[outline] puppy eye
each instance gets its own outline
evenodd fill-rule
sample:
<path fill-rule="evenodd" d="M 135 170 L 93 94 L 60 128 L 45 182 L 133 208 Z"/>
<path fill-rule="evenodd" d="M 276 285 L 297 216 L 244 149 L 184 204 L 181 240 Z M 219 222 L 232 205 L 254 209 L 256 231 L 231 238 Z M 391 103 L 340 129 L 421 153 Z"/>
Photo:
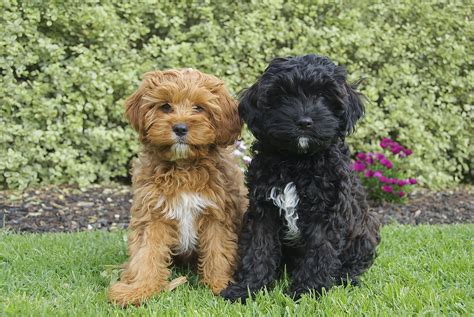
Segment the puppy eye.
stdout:
<path fill-rule="evenodd" d="M 199 105 L 195 105 L 194 107 L 193 105 L 193 110 L 198 113 L 203 112 L 204 110 L 204 108 L 203 107 Z"/>
<path fill-rule="evenodd" d="M 161 104 L 160 108 L 164 113 L 168 113 L 172 112 L 172 108 L 171 105 L 170 105 L 167 103 L 162 105 Z"/>

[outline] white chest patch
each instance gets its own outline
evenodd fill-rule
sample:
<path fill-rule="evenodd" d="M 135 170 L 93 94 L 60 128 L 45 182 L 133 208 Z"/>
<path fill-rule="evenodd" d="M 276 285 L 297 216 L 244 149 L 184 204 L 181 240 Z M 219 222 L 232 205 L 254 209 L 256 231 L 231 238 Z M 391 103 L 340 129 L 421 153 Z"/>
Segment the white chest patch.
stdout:
<path fill-rule="evenodd" d="M 171 160 L 175 161 L 179 159 L 186 159 L 189 154 L 189 146 L 185 144 L 180 143 L 176 143 L 171 146 L 171 150 L 172 156 Z"/>
<path fill-rule="evenodd" d="M 299 200 L 296 189 L 295 185 L 291 182 L 284 187 L 283 192 L 280 188 L 274 187 L 271 189 L 269 198 L 273 201 L 274 205 L 279 208 L 280 216 L 283 211 L 287 224 L 288 230 L 285 237 L 288 240 L 295 240 L 299 238 L 300 233 L 296 223 L 297 223 L 298 217 L 296 210 Z"/>
<path fill-rule="evenodd" d="M 168 219 L 178 220 L 179 244 L 175 250 L 179 254 L 187 253 L 194 250 L 197 242 L 197 230 L 195 226 L 196 219 L 199 215 L 206 207 L 215 205 L 210 200 L 197 193 L 182 193 L 180 197 L 171 202 L 166 201 L 166 207 L 163 211 Z M 165 200 L 160 200 L 158 204 L 160 206 L 164 204 Z"/>
<path fill-rule="evenodd" d="M 309 143 L 309 139 L 306 137 L 300 137 L 298 140 L 298 145 L 299 151 L 305 153 L 308 149 Z"/>

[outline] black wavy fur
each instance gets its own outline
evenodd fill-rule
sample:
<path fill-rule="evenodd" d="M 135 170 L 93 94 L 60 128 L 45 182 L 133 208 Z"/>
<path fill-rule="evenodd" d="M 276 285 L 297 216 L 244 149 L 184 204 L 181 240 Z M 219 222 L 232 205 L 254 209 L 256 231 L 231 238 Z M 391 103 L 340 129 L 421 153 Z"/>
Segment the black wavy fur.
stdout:
<path fill-rule="evenodd" d="M 272 61 L 258 81 L 241 95 L 239 113 L 257 139 L 251 148 L 254 156 L 246 176 L 249 189 L 249 208 L 245 215 L 243 228 L 239 238 L 240 264 L 234 275 L 235 281 L 220 293 L 225 299 L 246 301 L 246 297 L 277 280 L 285 264 L 291 281 L 288 294 L 297 300 L 305 292 L 314 291 L 318 294 L 334 285 L 351 283 L 355 286 L 358 282 L 357 277 L 371 266 L 375 257 L 375 250 L 380 240 L 378 219 L 369 211 L 364 191 L 358 179 L 350 167 L 350 153 L 344 138 L 353 131 L 355 122 L 364 115 L 363 96 L 356 91 L 356 87 L 347 83 L 347 74 L 343 67 L 337 66 L 328 58 L 315 55 L 308 55 L 299 57 L 277 58 Z M 269 197 L 273 187 L 281 189 L 292 182 L 295 187 L 299 201 L 296 208 L 298 216 L 296 223 L 299 230 L 299 238 L 289 241 L 285 237 L 288 225 L 283 214 Z M 306 142 L 299 142 L 302 137 L 306 137 Z"/>

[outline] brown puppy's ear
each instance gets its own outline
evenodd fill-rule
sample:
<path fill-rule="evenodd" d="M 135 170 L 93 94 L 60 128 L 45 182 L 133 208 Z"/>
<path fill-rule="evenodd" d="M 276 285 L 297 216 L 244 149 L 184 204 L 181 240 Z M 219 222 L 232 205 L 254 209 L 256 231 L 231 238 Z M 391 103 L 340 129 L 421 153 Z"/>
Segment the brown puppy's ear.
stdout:
<path fill-rule="evenodd" d="M 143 97 L 146 91 L 162 77 L 162 73 L 158 71 L 151 72 L 145 73 L 143 80 L 138 89 L 130 96 L 126 99 L 125 104 L 125 116 L 136 131 L 140 133 L 141 137 L 143 133 L 143 122 L 142 111 L 141 107 L 144 102 Z"/>
<path fill-rule="evenodd" d="M 216 139 L 216 144 L 218 145 L 225 146 L 233 144 L 238 138 L 241 132 L 242 126 L 243 124 L 238 113 L 238 102 L 233 98 L 231 96 L 225 87 L 223 82 L 215 78 L 210 78 L 210 80 L 206 83 L 211 92 L 218 97 L 218 106 L 220 107 L 220 111 L 213 114 L 215 119 Z"/>
<path fill-rule="evenodd" d="M 141 126 L 141 121 L 139 111 L 140 113 L 140 106 L 142 102 L 142 99 L 144 91 L 144 83 L 142 83 L 138 89 L 130 96 L 126 99 L 125 104 L 125 116 L 136 131 L 140 132 Z"/>

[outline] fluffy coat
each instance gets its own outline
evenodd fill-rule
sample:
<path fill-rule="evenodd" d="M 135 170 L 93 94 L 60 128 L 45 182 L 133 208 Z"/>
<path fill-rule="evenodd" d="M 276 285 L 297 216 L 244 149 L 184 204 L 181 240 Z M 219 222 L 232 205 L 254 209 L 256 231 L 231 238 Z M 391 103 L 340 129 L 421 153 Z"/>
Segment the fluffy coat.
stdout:
<path fill-rule="evenodd" d="M 176 260 L 187 263 L 197 258 L 197 266 L 203 282 L 217 295 L 231 279 L 237 257 L 237 235 L 247 203 L 242 173 L 228 147 L 238 138 L 242 124 L 237 112 L 237 104 L 231 97 L 220 80 L 212 76 L 190 69 L 147 72 L 140 87 L 126 102 L 126 115 L 132 125 L 138 132 L 143 148 L 132 169 L 133 199 L 128 240 L 129 259 L 125 266 L 120 281 L 111 286 L 108 295 L 111 302 L 124 306 L 131 304 L 138 305 L 145 299 L 167 288 L 171 264 Z"/>
<path fill-rule="evenodd" d="M 245 215 L 239 239 L 240 263 L 234 275 L 235 281 L 220 294 L 227 299 L 245 301 L 249 291 L 253 293 L 277 280 L 285 264 L 291 281 L 288 294 L 296 299 L 306 292 L 314 291 L 318 294 L 336 284 L 349 283 L 356 284 L 358 276 L 368 269 L 374 260 L 376 247 L 380 241 L 379 223 L 374 214 L 369 212 L 364 191 L 351 167 L 350 152 L 344 138 L 353 131 L 355 123 L 364 113 L 362 95 L 356 91 L 356 87 L 347 83 L 345 70 L 325 57 L 314 55 L 280 58 L 273 60 L 258 81 L 241 95 L 239 110 L 241 116 L 257 139 L 252 148 L 253 158 L 246 176 L 249 192 L 249 208 Z"/>

